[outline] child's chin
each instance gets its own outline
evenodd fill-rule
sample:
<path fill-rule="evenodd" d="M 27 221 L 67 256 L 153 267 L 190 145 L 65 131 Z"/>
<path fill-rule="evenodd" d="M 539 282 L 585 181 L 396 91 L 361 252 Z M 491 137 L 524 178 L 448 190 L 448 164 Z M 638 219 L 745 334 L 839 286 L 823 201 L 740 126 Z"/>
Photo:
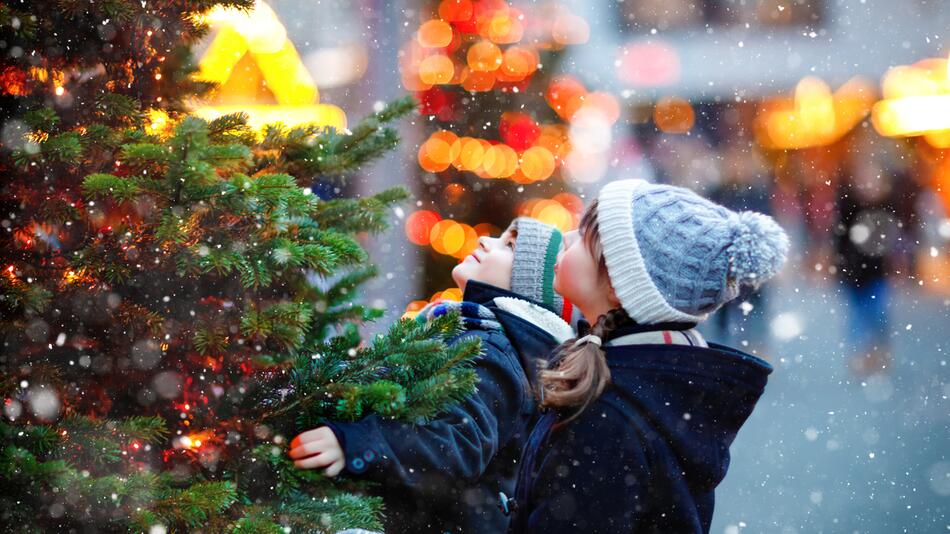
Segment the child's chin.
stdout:
<path fill-rule="evenodd" d="M 469 277 L 464 264 L 460 264 L 453 268 L 451 275 L 454 281 L 459 289 L 463 289 Z"/>

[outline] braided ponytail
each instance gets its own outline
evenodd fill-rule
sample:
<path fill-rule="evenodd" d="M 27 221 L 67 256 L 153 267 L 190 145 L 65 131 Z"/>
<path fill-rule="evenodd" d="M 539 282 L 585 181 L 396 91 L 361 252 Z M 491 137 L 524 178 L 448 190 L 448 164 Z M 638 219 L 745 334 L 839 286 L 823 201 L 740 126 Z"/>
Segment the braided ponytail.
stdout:
<path fill-rule="evenodd" d="M 588 405 L 600 396 L 610 381 L 610 373 L 602 347 L 597 342 L 571 339 L 556 348 L 549 368 L 540 371 L 541 403 L 543 407 L 563 408 L 576 407 L 573 414 L 564 422 L 569 421 L 582 413 Z M 599 317 L 591 329 L 591 335 L 604 339 L 615 329 L 630 321 L 626 312 L 618 307 Z"/>

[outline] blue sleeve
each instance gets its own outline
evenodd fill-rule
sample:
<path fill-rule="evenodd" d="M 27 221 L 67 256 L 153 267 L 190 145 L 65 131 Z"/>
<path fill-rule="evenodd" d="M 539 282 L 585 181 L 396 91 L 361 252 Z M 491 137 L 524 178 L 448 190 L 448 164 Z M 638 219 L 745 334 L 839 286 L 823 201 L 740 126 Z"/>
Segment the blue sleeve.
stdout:
<path fill-rule="evenodd" d="M 464 335 L 477 335 L 483 339 L 483 353 L 476 361 L 475 369 L 479 378 L 477 392 L 456 405 L 450 407 L 440 416 L 424 424 L 401 423 L 374 415 L 353 423 L 332 422 L 327 424 L 334 432 L 343 447 L 348 472 L 385 483 L 390 486 L 415 488 L 427 480 L 435 486 L 448 480 L 475 480 L 483 474 L 496 452 L 518 429 L 525 404 L 530 394 L 527 390 L 527 380 L 514 352 L 504 339 L 495 344 L 487 332 L 473 331 Z"/>
<path fill-rule="evenodd" d="M 568 426 L 555 431 L 545 450 L 539 455 L 536 476 L 531 485 L 530 496 L 526 511 L 525 532 L 541 534 L 574 533 L 579 532 L 602 533 L 636 532 L 647 505 L 645 489 L 649 487 L 649 469 L 641 438 L 622 418 L 609 416 L 596 404 Z"/>

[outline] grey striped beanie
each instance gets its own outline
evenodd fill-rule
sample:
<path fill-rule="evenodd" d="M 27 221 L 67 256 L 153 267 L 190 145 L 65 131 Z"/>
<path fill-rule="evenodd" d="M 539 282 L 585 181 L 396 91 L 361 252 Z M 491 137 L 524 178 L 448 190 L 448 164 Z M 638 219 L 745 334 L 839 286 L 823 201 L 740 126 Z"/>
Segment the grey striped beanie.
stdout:
<path fill-rule="evenodd" d="M 536 301 L 560 315 L 564 307 L 564 300 L 553 289 L 555 263 L 562 244 L 562 233 L 556 228 L 529 217 L 520 217 L 511 222 L 509 229 L 517 232 L 511 282 L 512 291 Z"/>

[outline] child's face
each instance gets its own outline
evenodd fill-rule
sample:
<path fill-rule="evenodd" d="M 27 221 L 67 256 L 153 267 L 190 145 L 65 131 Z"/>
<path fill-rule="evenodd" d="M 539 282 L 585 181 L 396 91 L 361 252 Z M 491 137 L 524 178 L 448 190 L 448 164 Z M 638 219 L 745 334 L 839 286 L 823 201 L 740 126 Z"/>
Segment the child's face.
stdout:
<path fill-rule="evenodd" d="M 479 238 L 477 249 L 453 269 L 452 274 L 454 281 L 463 292 L 468 280 L 474 280 L 504 289 L 510 289 L 515 246 L 517 236 L 516 232 L 508 229 L 499 238 L 483 237 Z"/>
<path fill-rule="evenodd" d="M 578 308 L 587 320 L 593 322 L 602 314 L 619 305 L 608 277 L 601 274 L 598 262 L 592 255 L 577 230 L 564 234 L 564 247 L 559 254 L 555 267 L 554 290 Z"/>

